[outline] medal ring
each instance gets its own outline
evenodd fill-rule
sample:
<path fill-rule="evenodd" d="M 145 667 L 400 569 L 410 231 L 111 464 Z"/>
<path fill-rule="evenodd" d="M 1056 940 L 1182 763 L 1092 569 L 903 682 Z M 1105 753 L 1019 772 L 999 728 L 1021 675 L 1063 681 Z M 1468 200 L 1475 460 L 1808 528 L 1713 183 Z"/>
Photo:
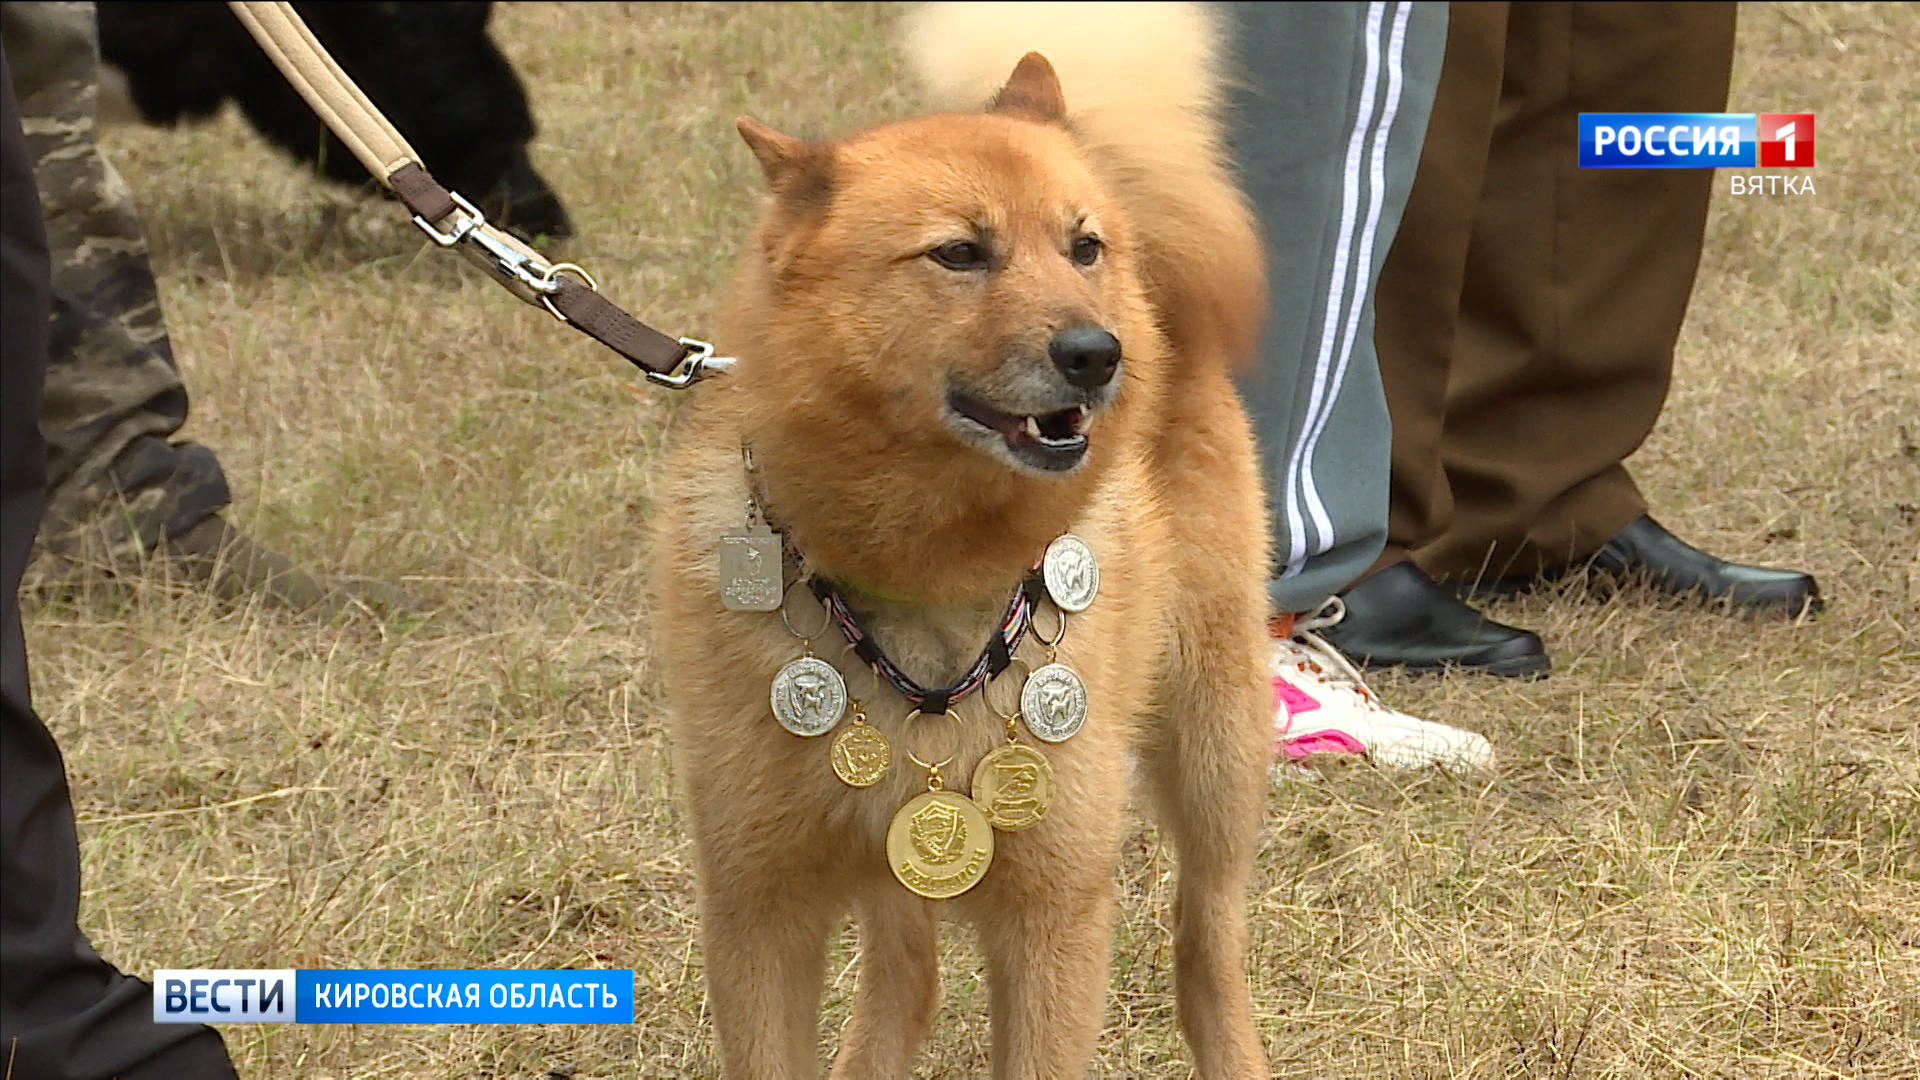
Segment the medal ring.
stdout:
<path fill-rule="evenodd" d="M 1054 606 L 1059 619 L 1058 631 L 1050 638 L 1041 633 L 1038 616 L 1038 607 L 1037 605 L 1034 614 L 1031 618 L 1030 625 L 1035 638 L 1049 650 L 1055 649 L 1064 638 L 1067 631 L 1067 616 L 1065 611 Z"/>
<path fill-rule="evenodd" d="M 981 696 L 990 714 L 1002 721 L 1012 720 L 1018 713 L 1018 709 L 1002 712 L 993 702 L 991 696 L 993 686 L 997 685 L 1007 672 L 1012 670 L 1013 665 L 1018 665 L 1022 671 L 1022 676 L 1018 685 L 1023 687 L 1026 679 L 1031 677 L 1032 667 L 1021 658 L 1011 658 L 1008 668 L 1004 669 L 1001 674 L 990 679 L 981 689 Z"/>
<path fill-rule="evenodd" d="M 780 610 L 783 625 L 792 636 L 807 642 L 823 634 L 831 627 L 832 617 L 824 604 L 820 605 L 824 621 L 814 633 L 804 634 L 795 629 L 788 614 L 787 599 L 793 587 L 802 583 L 798 579 L 783 591 Z"/>
<path fill-rule="evenodd" d="M 908 759 L 918 767 L 934 772 L 951 763 L 957 755 L 961 745 L 962 723 L 956 712 L 950 709 L 941 715 L 952 722 L 954 738 L 951 751 L 947 756 L 936 762 L 930 762 L 923 760 L 912 751 L 914 741 L 911 723 L 916 718 L 929 715 L 916 710 L 908 715 L 909 729 L 904 739 Z"/>

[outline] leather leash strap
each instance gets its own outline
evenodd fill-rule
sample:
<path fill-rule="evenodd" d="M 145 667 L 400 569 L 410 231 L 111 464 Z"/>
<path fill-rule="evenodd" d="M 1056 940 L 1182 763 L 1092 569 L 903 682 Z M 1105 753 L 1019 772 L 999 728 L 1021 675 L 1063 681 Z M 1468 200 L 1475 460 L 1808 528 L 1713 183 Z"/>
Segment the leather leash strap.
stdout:
<path fill-rule="evenodd" d="M 635 364 L 655 383 L 682 388 L 731 364 L 728 358 L 714 356 L 711 343 L 673 337 L 647 326 L 601 295 L 592 276 L 573 263 L 551 263 L 532 248 L 490 223 L 472 203 L 434 181 L 415 151 L 328 54 L 289 3 L 232 1 L 232 10 L 298 92 L 363 165 L 405 204 L 417 225 L 441 247 L 458 248 L 523 301 L 543 307 L 556 318 L 584 332 Z"/>

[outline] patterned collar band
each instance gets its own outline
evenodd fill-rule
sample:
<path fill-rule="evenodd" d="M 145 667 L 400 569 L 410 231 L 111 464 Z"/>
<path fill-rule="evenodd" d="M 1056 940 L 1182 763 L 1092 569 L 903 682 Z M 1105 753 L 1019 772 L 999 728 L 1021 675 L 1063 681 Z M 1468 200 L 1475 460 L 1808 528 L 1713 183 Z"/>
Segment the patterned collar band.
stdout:
<path fill-rule="evenodd" d="M 773 522 L 768 513 L 763 483 L 749 446 L 741 447 L 747 476 L 750 513 L 779 534 L 783 551 L 796 565 L 800 578 L 823 604 L 857 656 L 922 714 L 941 715 L 1010 666 L 1011 660 L 1032 624 L 1033 613 L 1045 589 L 1037 561 L 1010 598 L 1005 615 L 967 672 L 949 685 L 933 689 L 923 687 L 898 668 L 861 624 L 847 603 L 841 588 L 829 579 L 813 574 L 787 528 Z"/>
<path fill-rule="evenodd" d="M 969 670 L 955 682 L 937 689 L 924 688 L 900 670 L 861 626 L 834 583 L 823 577 L 811 577 L 807 584 L 823 603 L 857 655 L 922 714 L 941 715 L 1008 667 L 1030 626 L 1041 587 L 1037 575 L 1029 575 L 1013 593 L 1003 620 Z"/>

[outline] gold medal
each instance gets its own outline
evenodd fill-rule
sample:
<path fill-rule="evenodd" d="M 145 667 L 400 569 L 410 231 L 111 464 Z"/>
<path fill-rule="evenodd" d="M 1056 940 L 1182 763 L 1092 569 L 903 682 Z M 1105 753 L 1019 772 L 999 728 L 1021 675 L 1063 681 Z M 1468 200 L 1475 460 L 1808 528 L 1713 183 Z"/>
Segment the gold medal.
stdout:
<path fill-rule="evenodd" d="M 887 835 L 887 859 L 897 879 L 910 891 L 927 899 L 944 900 L 964 893 L 982 879 L 991 863 L 994 847 L 993 829 L 975 801 L 954 792 L 934 789 L 912 798 L 894 816 Z"/>
<path fill-rule="evenodd" d="M 1010 742 L 990 752 L 980 761 L 973 774 L 972 797 L 994 828 L 1011 832 L 1031 827 L 1040 821 L 1050 805 L 1054 791 L 1052 766 L 1038 749 L 1021 743 Z"/>
<path fill-rule="evenodd" d="M 886 773 L 892 761 L 892 748 L 884 735 L 865 723 L 864 711 L 855 702 L 852 725 L 835 737 L 831 745 L 832 768 L 842 781 L 855 788 L 867 788 L 878 782 Z"/>

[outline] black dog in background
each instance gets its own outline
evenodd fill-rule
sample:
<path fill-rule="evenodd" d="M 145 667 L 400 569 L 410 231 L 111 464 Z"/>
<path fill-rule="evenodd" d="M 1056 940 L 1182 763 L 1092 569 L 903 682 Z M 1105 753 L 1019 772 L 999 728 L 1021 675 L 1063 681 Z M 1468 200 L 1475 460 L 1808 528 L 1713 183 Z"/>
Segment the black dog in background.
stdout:
<path fill-rule="evenodd" d="M 436 180 L 469 198 L 494 222 L 522 237 L 568 238 L 573 232 L 568 213 L 526 156 L 536 129 L 520 79 L 487 33 L 491 2 L 295 2 L 293 6 L 332 56 L 415 148 Z M 146 122 L 165 125 L 213 116 L 228 99 L 234 100 L 253 127 L 272 143 L 335 181 L 363 186 L 373 179 L 288 83 L 223 2 L 100 2 L 97 6 L 102 58 L 126 74 L 133 103 Z"/>

